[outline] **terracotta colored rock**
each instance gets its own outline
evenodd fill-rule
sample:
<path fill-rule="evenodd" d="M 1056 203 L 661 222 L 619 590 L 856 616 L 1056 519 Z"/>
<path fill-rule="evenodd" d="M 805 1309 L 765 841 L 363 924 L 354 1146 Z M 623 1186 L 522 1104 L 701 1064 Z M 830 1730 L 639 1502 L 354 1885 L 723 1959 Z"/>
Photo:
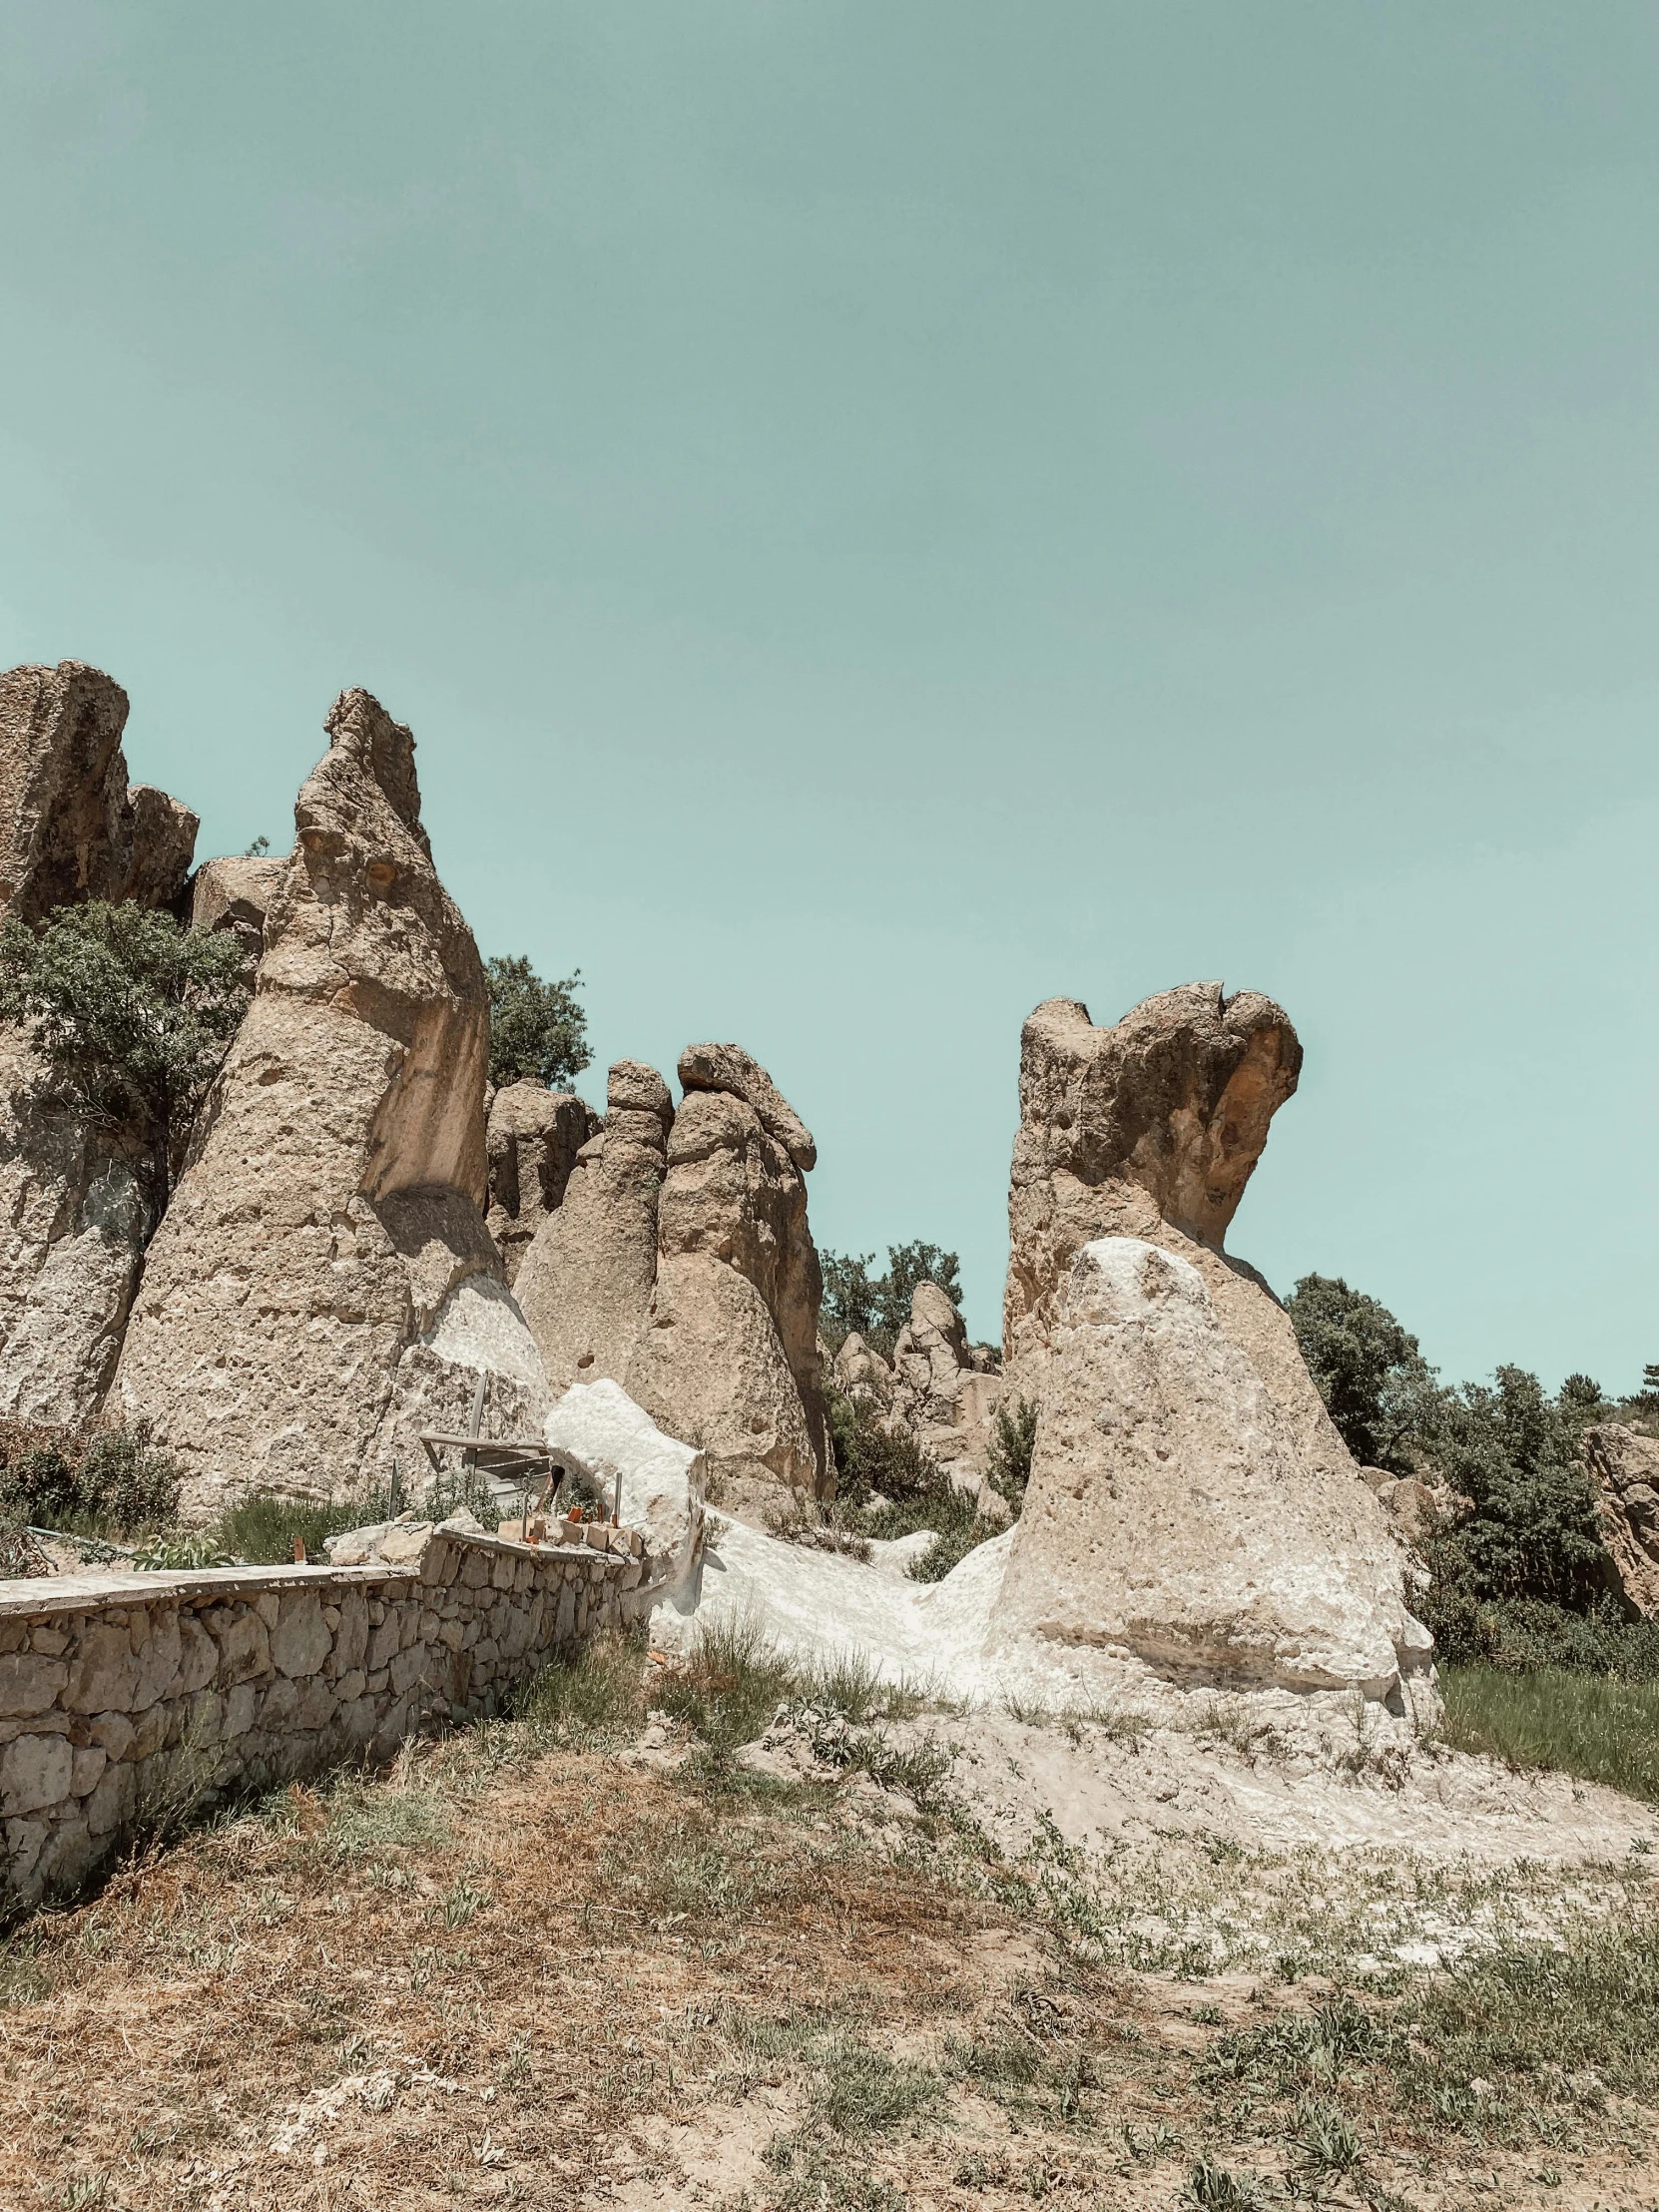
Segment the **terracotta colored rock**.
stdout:
<path fill-rule="evenodd" d="M 559 1208 L 582 1147 L 595 1131 L 597 1119 L 580 1096 L 552 1091 L 531 1079 L 501 1087 L 490 1101 L 486 1129 L 489 1176 L 488 1226 L 503 1259 L 509 1284 L 515 1283 L 522 1258 L 543 1222 Z"/>
<path fill-rule="evenodd" d="M 650 1307 L 657 1272 L 658 1204 L 666 1169 L 666 1144 L 674 1116 L 668 1087 L 657 1070 L 626 1060 L 608 1070 L 607 1113 L 602 1128 L 581 1146 L 558 1208 L 544 1218 L 524 1254 L 514 1286 L 556 1394 L 577 1381 L 623 1380 Z"/>
<path fill-rule="evenodd" d="M 535 1433 L 546 1407 L 542 1370 L 482 1218 L 488 995 L 473 937 L 437 877 L 420 818 L 412 739 L 365 691 L 344 692 L 328 716 L 329 750 L 298 794 L 295 846 L 269 900 L 254 1002 L 206 1107 L 183 1175 L 150 1252 L 118 1372 L 115 1399 L 128 1418 L 144 1415 L 187 1470 L 186 1506 L 204 1513 L 248 1484 L 301 1494 L 339 1493 L 422 1468 L 418 1431 L 464 1426 L 479 1374 L 486 1378 L 486 1433 Z"/>
<path fill-rule="evenodd" d="M 1399 1709 L 1426 1684 L 1430 1638 L 1405 1608 L 1401 1556 L 1375 1496 L 1352 1467 L 1339 1478 L 1306 1456 L 1296 1427 L 1229 1331 L 1192 1260 L 1137 1237 L 1094 1239 L 1075 1256 L 1052 1306 L 1032 1475 L 994 1616 L 994 1635 L 1124 1652 L 1181 1683 L 1319 1690 L 1357 1688 Z"/>

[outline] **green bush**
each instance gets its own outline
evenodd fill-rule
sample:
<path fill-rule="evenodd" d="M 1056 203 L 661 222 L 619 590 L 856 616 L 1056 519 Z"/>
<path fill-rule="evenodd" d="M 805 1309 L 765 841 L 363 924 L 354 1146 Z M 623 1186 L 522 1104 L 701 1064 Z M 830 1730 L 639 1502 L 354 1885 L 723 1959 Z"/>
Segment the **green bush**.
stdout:
<path fill-rule="evenodd" d="M 85 1432 L 12 1423 L 0 1428 L 0 1515 L 13 1523 L 60 1529 L 76 1534 L 124 1537 L 169 1523 L 177 1513 L 182 1471 L 169 1454 L 152 1447 L 150 1423 Z"/>
<path fill-rule="evenodd" d="M 993 1488 L 1008 1502 L 1017 1517 L 1021 1509 L 1030 1475 L 1038 1418 L 1036 1405 L 1022 1397 L 1011 1405 L 997 1406 L 986 1454 L 986 1475 Z"/>
<path fill-rule="evenodd" d="M 167 1201 L 173 1161 L 249 1004 L 243 948 L 233 933 L 191 930 L 166 911 L 93 901 L 56 910 L 37 932 L 16 919 L 0 924 L 0 1016 L 24 1027 L 64 1096 L 85 1120 L 125 1133 L 137 1146 L 154 1228 Z"/>

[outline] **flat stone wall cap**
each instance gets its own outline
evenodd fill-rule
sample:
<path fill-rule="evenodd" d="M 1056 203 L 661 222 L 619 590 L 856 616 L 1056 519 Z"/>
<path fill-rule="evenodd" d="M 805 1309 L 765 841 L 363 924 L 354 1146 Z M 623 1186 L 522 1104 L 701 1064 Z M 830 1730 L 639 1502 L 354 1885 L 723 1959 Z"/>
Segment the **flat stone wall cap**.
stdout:
<path fill-rule="evenodd" d="M 65 1575 L 21 1578 L 0 1583 L 0 1618 L 32 1618 L 137 1604 L 153 1604 L 199 1596 L 222 1595 L 231 1599 L 258 1597 L 263 1592 L 293 1588 L 341 1589 L 409 1580 L 409 1571 L 371 1562 L 363 1566 L 335 1568 L 320 1564 L 236 1567 L 185 1571 L 139 1571 L 101 1576 Z"/>

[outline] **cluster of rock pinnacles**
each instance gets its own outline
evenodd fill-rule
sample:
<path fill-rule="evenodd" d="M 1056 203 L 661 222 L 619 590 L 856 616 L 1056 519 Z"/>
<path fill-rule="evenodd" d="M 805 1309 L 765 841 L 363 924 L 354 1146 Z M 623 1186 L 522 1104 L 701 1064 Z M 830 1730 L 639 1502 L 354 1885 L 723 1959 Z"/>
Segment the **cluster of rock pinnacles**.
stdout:
<path fill-rule="evenodd" d="M 290 854 L 193 862 L 197 818 L 161 792 L 129 785 L 121 747 L 127 696 L 96 669 L 66 662 L 0 677 L 0 902 L 27 923 L 80 899 L 133 900 L 242 937 L 254 971 L 253 999 L 189 1141 L 164 1217 L 153 1223 L 122 1135 L 67 1114 L 24 1034 L 0 1032 L 0 1177 L 9 1232 L 0 1255 L 0 1413 L 51 1423 L 143 1418 L 186 1470 L 185 1507 L 202 1516 L 244 1488 L 348 1495 L 419 1464 L 419 1433 L 462 1426 L 484 1377 L 490 1433 L 532 1435 L 569 1385 L 611 1378 L 665 1430 L 703 1449 L 712 1499 L 758 1520 L 784 1501 L 833 1495 L 818 1328 L 823 1285 L 806 1211 L 815 1140 L 763 1068 L 736 1044 L 692 1045 L 678 1061 L 679 1103 L 658 1070 L 627 1060 L 610 1068 L 605 1113 L 529 1082 L 489 1090 L 487 981 L 472 934 L 438 878 L 420 817 L 412 735 L 363 690 L 344 692 L 326 718 L 327 750 L 298 793 Z M 837 1357 L 841 1385 L 870 1391 L 972 1482 L 997 1396 L 1025 1396 L 1040 1409 L 1030 1488 L 1008 1549 L 997 1632 L 1124 1651 L 1163 1671 L 1392 1696 L 1426 1662 L 1427 1639 L 1405 1608 L 1400 1550 L 1318 1398 L 1284 1312 L 1258 1275 L 1223 1250 L 1227 1227 L 1302 1058 L 1289 1018 L 1267 998 L 1192 983 L 1099 1028 L 1076 1001 L 1050 1000 L 1024 1024 L 1001 1377 L 970 1348 L 948 1298 L 923 1285 L 890 1366 L 851 1339 Z"/>

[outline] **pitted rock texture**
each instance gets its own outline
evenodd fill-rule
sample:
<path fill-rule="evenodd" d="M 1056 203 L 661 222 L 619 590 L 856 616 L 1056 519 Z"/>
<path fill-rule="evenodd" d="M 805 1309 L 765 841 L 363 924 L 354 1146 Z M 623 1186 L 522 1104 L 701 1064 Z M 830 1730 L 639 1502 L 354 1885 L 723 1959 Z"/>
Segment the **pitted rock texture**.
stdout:
<path fill-rule="evenodd" d="M 1218 983 L 1194 983 L 1152 997 L 1110 1027 L 1095 1027 L 1079 1002 L 1057 999 L 1036 1008 L 1021 1032 L 1020 1131 L 1015 1143 L 1009 1197 L 1011 1253 L 1004 1303 L 1004 1365 L 1010 1392 L 1034 1396 L 1054 1327 L 1058 1293 L 1081 1247 L 1102 1235 L 1128 1235 L 1160 1244 L 1198 1269 L 1228 1335 L 1246 1353 L 1296 1430 L 1304 1456 L 1347 1475 L 1354 1465 L 1302 1361 L 1290 1320 L 1259 1273 L 1222 1250 L 1225 1234 L 1266 1141 L 1271 1117 L 1296 1088 L 1303 1053 L 1285 1011 L 1259 992 L 1227 997 Z"/>
<path fill-rule="evenodd" d="M 831 1362 L 834 1380 L 840 1388 L 849 1393 L 865 1391 L 883 1405 L 889 1401 L 894 1383 L 892 1367 L 855 1331 L 843 1339 Z"/>
<path fill-rule="evenodd" d="M 1430 1638 L 1405 1608 L 1401 1557 L 1374 1494 L 1352 1467 L 1340 1480 L 1304 1455 L 1299 1437 L 1248 1357 L 1230 1339 L 1200 1273 L 1189 1261 L 1137 1237 L 1092 1240 L 1074 1259 L 1056 1305 L 1029 1487 L 993 1619 L 993 1635 L 1120 1650 L 1178 1682 L 1316 1690 L 1354 1687 L 1398 1709 L 1427 1690 Z"/>
<path fill-rule="evenodd" d="M 49 1073 L 22 1031 L 4 1028 L 0 1037 L 0 1413 L 47 1422 L 82 1423 L 95 1413 L 112 1377 L 151 1221 L 135 1166 L 137 1148 L 118 1130 L 92 1126 L 55 1092 Z M 0 894 L 9 917 L 38 925 L 56 908 L 96 899 L 171 907 L 180 897 L 190 867 L 198 821 L 189 810 L 151 786 L 130 786 L 121 744 L 128 696 L 108 675 L 67 661 L 54 669 L 23 666 L 0 675 Z"/>
<path fill-rule="evenodd" d="M 608 1070 L 607 1113 L 599 1131 L 582 1144 L 557 1209 L 544 1217 L 523 1256 L 514 1287 L 541 1355 L 550 1387 L 557 1394 L 576 1381 L 623 1380 L 649 1310 L 657 1271 L 658 1205 L 666 1170 L 666 1145 L 674 1117 L 668 1085 L 657 1071 L 641 1063 L 622 1060 Z"/>
<path fill-rule="evenodd" d="M 284 859 L 247 855 L 211 859 L 199 870 L 192 887 L 191 927 L 234 932 L 244 945 L 252 961 L 257 962 L 264 948 L 266 914 L 289 863 Z"/>
<path fill-rule="evenodd" d="M 1606 1423 L 1586 1428 L 1583 1440 L 1584 1459 L 1594 1490 L 1603 1540 L 1613 1562 L 1620 1594 L 1630 1609 L 1645 1618 L 1659 1618 L 1659 1440 L 1621 1423 Z"/>
<path fill-rule="evenodd" d="M 171 906 L 180 898 L 189 874 L 198 825 L 195 814 L 152 786 L 130 787 L 121 743 L 129 706 L 127 695 L 109 676 L 84 664 L 66 661 L 53 668 L 25 665 L 0 674 L 0 900 L 9 915 L 36 924 L 57 907 L 95 899 L 118 903 L 131 899 L 144 906 Z"/>
<path fill-rule="evenodd" d="M 659 1212 L 659 1261 L 650 1313 L 624 1380 L 629 1392 L 664 1426 L 707 1454 L 711 1498 L 738 1511 L 764 1512 L 783 1490 L 828 1495 L 831 1480 L 817 1340 L 823 1278 L 807 1220 L 806 1165 L 817 1158 L 812 1137 L 757 1062 L 733 1044 L 688 1047 L 678 1066 L 686 1093 L 671 1132 Z M 718 1079 L 742 1088 L 710 1088 Z"/>
<path fill-rule="evenodd" d="M 817 1157 L 812 1137 L 760 1065 L 736 1045 L 688 1047 L 679 1064 L 685 1095 L 677 1113 L 661 1076 L 641 1063 L 623 1062 L 610 1069 L 605 1127 L 583 1147 L 559 1208 L 537 1230 L 515 1284 L 554 1389 L 609 1377 L 670 1433 L 706 1453 L 710 1497 L 736 1511 L 762 1511 L 784 1491 L 824 1492 L 830 1480 L 817 1338 L 823 1279 L 807 1220 L 804 1162 Z"/>
<path fill-rule="evenodd" d="M 487 1379 L 485 1433 L 535 1433 L 547 1406 L 540 1364 L 485 1226 L 484 1097 L 489 1005 L 483 970 L 470 932 L 438 879 L 420 821 L 412 735 L 364 691 L 344 692 L 326 720 L 330 748 L 297 796 L 295 847 L 270 895 L 254 1001 L 202 1116 L 185 1170 L 152 1246 L 121 1359 L 114 1397 L 126 1418 L 146 1417 L 187 1470 L 186 1507 L 206 1514 L 235 1486 L 324 1496 L 420 1466 L 419 1430 L 463 1426 L 480 1371 Z"/>
<path fill-rule="evenodd" d="M 509 1285 L 514 1284 L 524 1255 L 544 1221 L 559 1208 L 583 1145 L 596 1130 L 597 1118 L 579 1096 L 551 1091 L 535 1081 L 525 1080 L 498 1089 L 490 1102 L 486 1128 L 489 1181 L 488 1226 L 503 1260 Z"/>

